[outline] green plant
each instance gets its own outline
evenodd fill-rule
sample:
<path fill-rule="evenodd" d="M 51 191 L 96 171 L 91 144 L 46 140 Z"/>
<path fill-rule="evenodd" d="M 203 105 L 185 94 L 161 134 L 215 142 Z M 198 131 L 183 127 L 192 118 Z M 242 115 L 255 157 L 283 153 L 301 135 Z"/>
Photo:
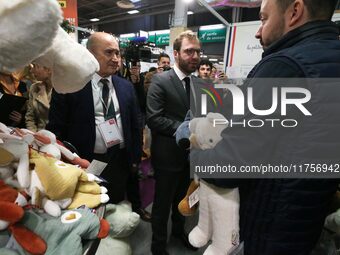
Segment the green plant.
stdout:
<path fill-rule="evenodd" d="M 75 31 L 75 30 L 74 28 L 68 20 L 64 19 L 62 23 L 60 24 L 63 29 L 68 33 L 71 33 Z"/>

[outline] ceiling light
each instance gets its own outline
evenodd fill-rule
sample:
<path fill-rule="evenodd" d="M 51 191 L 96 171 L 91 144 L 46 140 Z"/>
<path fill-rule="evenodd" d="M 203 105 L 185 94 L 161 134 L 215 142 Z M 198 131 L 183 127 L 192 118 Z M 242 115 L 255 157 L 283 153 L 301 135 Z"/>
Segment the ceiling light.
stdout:
<path fill-rule="evenodd" d="M 142 1 L 140 0 L 129 0 L 133 3 L 136 3 Z"/>
<path fill-rule="evenodd" d="M 89 20 L 92 22 L 96 22 L 101 20 L 98 18 L 93 18 Z"/>
<path fill-rule="evenodd" d="M 193 2 L 193 0 L 184 0 L 185 3 L 189 3 Z"/>
<path fill-rule="evenodd" d="M 195 13 L 193 11 L 189 11 L 188 10 L 187 15 L 193 15 Z"/>
<path fill-rule="evenodd" d="M 122 34 L 118 37 L 123 38 L 129 38 L 134 37 L 137 35 L 134 33 L 130 33 L 126 34 Z"/>
<path fill-rule="evenodd" d="M 133 4 L 130 0 L 119 0 L 121 1 L 117 1 L 117 6 L 124 9 L 128 9 L 135 8 L 134 2 Z"/>
<path fill-rule="evenodd" d="M 226 27 L 222 24 L 218 24 L 216 25 L 212 25 L 200 26 L 199 29 L 201 31 L 205 30 L 218 29 L 222 29 Z"/>
<path fill-rule="evenodd" d="M 156 35 L 163 34 L 170 34 L 170 30 L 169 29 L 167 30 L 161 30 L 151 31 L 147 32 L 150 34 L 148 35 L 158 34 Z"/>
<path fill-rule="evenodd" d="M 140 12 L 137 10 L 132 10 L 127 12 L 129 14 L 135 14 Z"/>
<path fill-rule="evenodd" d="M 218 60 L 219 59 L 210 58 L 209 61 L 213 62 L 217 62 Z"/>

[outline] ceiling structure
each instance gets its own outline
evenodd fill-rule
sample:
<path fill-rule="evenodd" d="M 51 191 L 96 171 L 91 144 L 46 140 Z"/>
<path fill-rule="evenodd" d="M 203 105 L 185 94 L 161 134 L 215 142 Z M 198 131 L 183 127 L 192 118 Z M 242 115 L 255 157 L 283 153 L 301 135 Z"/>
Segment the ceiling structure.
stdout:
<path fill-rule="evenodd" d="M 175 0 L 78 0 L 78 27 L 94 29 L 98 31 L 102 31 L 111 32 L 115 34 L 136 32 L 139 31 L 139 25 L 145 21 L 142 20 L 149 20 L 152 15 L 157 24 L 162 23 L 162 27 L 157 29 L 168 29 L 171 22 L 171 16 L 175 8 Z M 222 23 L 216 19 L 211 23 L 207 16 L 213 16 L 205 7 L 200 5 L 197 0 L 195 0 L 188 5 L 188 11 L 192 11 L 196 14 L 191 17 L 188 16 L 188 26 L 190 21 L 190 26 L 195 26 Z M 242 9 L 239 21 L 257 20 L 258 16 L 259 8 Z M 215 6 L 214 9 L 222 15 L 228 22 L 232 22 L 233 18 L 231 7 L 223 6 Z M 212 57 L 221 58 L 220 53 L 215 52 L 218 47 L 215 45 L 211 45 L 210 49 L 206 49 Z M 249 1 L 258 2 L 258 0 L 204 0 L 207 2 L 223 2 L 238 1 L 242 2 Z M 139 13 L 131 15 L 126 12 L 134 9 L 138 10 Z M 130 5 L 131 8 L 122 8 L 117 5 L 118 1 L 120 6 L 126 7 Z M 337 7 L 338 11 L 340 8 L 340 0 L 338 0 Z M 94 18 L 100 19 L 98 21 L 92 22 Z M 85 33 L 84 38 L 88 37 Z M 206 24 L 198 24 L 206 22 Z"/>
<path fill-rule="evenodd" d="M 127 20 L 145 16 L 172 13 L 174 9 L 175 5 L 175 0 L 119 0 L 78 0 L 78 23 L 80 27 L 88 27 L 94 25 L 100 25 L 117 22 L 118 21 Z M 193 13 L 208 12 L 205 8 L 194 1 L 189 6 L 188 10 L 195 12 Z M 120 8 L 117 4 L 117 2 L 123 3 L 123 5 L 127 5 L 129 3 L 134 2 L 135 7 L 130 9 L 126 9 Z M 129 15 L 126 11 L 136 9 L 140 12 L 137 14 Z M 96 22 L 92 22 L 89 20 L 94 18 L 98 18 L 100 20 Z M 217 10 L 225 9 L 230 7 L 222 7 L 224 6 L 215 8 Z"/>
<path fill-rule="evenodd" d="M 172 13 L 175 6 L 175 0 L 78 0 L 78 17 L 79 26 L 84 27 L 88 27 L 93 25 L 99 25 L 117 22 L 118 21 L 127 20 L 135 18 L 153 15 Z M 230 2 L 260 2 L 260 0 L 205 0 L 212 4 L 217 3 L 217 5 L 222 4 L 230 4 Z M 194 0 L 193 3 L 189 4 L 189 10 L 195 12 L 193 13 L 208 12 L 204 7 L 199 5 L 196 0 Z M 132 15 L 127 14 L 127 11 L 131 10 L 136 8 L 140 13 Z M 125 9 L 118 7 L 117 2 L 119 2 L 120 6 L 135 5 L 135 7 L 130 9 Z M 215 7 L 215 10 L 227 9 L 231 7 L 219 6 L 221 7 Z M 97 22 L 92 22 L 89 20 L 95 18 L 101 19 Z M 340 10 L 340 0 L 338 1 L 336 10 Z"/>

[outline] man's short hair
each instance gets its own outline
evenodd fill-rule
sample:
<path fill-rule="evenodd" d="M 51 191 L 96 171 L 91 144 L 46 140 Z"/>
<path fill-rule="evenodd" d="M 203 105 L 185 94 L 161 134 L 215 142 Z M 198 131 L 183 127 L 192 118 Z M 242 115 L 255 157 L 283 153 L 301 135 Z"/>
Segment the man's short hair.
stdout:
<path fill-rule="evenodd" d="M 160 55 L 158 57 L 158 62 L 160 62 L 161 58 L 164 58 L 162 57 L 170 59 L 169 55 L 165 53 L 160 53 Z"/>
<path fill-rule="evenodd" d="M 101 32 L 97 32 L 89 36 L 86 44 L 86 48 L 90 51 L 92 51 L 97 43 L 98 43 L 98 37 L 96 35 L 96 33 L 99 34 L 98 33 L 106 34 L 108 33 Z M 119 45 L 119 40 L 116 36 L 112 34 L 107 34 L 111 36 L 112 36 L 113 39 L 116 40 Z"/>
<path fill-rule="evenodd" d="M 182 44 L 183 39 L 188 39 L 190 41 L 194 40 L 199 42 L 199 40 L 197 36 L 193 31 L 189 30 L 187 30 L 178 35 L 175 40 L 173 44 L 173 49 L 177 51 L 180 51 Z"/>
<path fill-rule="evenodd" d="M 309 18 L 312 20 L 331 20 L 332 17 L 337 3 L 337 0 L 304 0 L 304 3 L 307 9 L 309 14 Z M 284 12 L 288 7 L 288 6 L 294 2 L 294 0 L 276 0 L 276 2 L 281 10 Z"/>
<path fill-rule="evenodd" d="M 198 69 L 198 71 L 200 67 L 204 65 L 211 67 L 209 68 L 212 69 L 213 65 L 212 66 L 212 62 L 210 62 L 210 61 L 206 59 L 202 59 L 199 64 Z"/>

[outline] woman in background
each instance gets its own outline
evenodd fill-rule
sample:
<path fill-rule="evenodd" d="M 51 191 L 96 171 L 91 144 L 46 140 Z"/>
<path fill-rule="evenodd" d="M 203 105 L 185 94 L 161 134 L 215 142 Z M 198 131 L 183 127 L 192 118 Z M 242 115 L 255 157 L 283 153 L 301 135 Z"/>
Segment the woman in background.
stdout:
<path fill-rule="evenodd" d="M 35 77 L 37 82 L 32 85 L 30 89 L 28 105 L 26 115 L 26 127 L 30 130 L 36 132 L 42 129 L 44 129 L 47 123 L 51 97 L 52 88 L 51 77 L 51 71 L 49 68 L 35 64 L 33 64 L 32 72 Z"/>
<path fill-rule="evenodd" d="M 17 71 L 19 72 L 9 73 L 0 73 L 0 97 L 2 94 L 6 94 L 14 96 L 27 98 L 27 87 L 25 83 L 21 81 L 21 77 L 20 75 L 21 71 Z M 2 118 L 5 118 L 7 123 L 4 124 L 6 124 L 13 127 L 20 127 L 20 128 L 25 126 L 25 122 L 24 118 L 26 110 L 26 104 L 24 104 L 24 105 L 20 110 L 18 109 L 12 109 L 9 114 L 8 116 L 2 116 Z"/>

